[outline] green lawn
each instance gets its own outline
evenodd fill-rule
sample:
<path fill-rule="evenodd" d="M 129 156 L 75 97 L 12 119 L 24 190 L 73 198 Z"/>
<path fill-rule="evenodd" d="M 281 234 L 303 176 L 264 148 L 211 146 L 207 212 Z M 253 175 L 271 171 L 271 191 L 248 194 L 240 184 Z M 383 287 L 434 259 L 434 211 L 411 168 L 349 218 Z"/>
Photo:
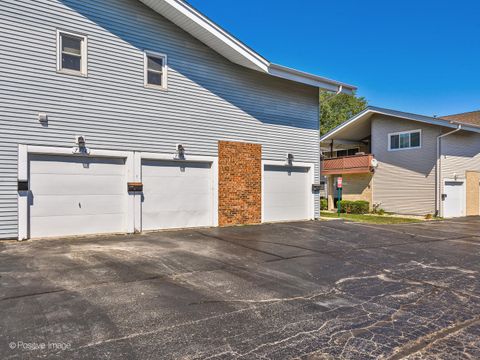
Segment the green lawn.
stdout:
<path fill-rule="evenodd" d="M 422 220 L 411 218 L 401 217 L 397 217 L 386 215 L 381 216 L 379 215 L 371 215 L 349 214 L 340 214 L 340 218 L 356 222 L 368 223 L 379 224 L 392 224 L 413 223 L 422 222 Z M 321 217 L 330 218 L 336 218 L 338 217 L 337 213 L 328 212 L 322 211 L 321 213 Z"/>

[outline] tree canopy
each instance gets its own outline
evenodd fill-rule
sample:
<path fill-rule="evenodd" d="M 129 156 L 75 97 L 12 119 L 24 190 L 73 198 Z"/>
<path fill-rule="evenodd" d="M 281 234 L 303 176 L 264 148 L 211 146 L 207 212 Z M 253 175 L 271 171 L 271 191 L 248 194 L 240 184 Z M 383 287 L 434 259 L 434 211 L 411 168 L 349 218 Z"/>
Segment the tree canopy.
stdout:
<path fill-rule="evenodd" d="M 368 104 L 367 100 L 363 97 L 359 97 L 355 94 L 351 95 L 345 94 L 340 94 L 332 97 L 332 93 L 321 91 L 320 94 L 320 109 L 321 113 L 320 124 L 320 132 L 322 136 L 334 128 L 352 117 L 366 108 Z"/>

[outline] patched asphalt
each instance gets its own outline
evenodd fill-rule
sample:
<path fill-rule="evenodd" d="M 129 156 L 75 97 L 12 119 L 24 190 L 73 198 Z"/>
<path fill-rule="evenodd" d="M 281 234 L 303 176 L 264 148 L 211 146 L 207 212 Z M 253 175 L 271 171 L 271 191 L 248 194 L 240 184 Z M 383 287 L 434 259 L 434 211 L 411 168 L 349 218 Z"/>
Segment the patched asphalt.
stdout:
<path fill-rule="evenodd" d="M 383 226 L 333 221 L 319 221 L 224 228 L 159 232 L 139 235 L 125 235 L 27 241 L 21 243 L 10 241 L 0 242 L 0 355 L 2 359 L 271 359 L 480 359 L 480 217 L 447 221 Z"/>

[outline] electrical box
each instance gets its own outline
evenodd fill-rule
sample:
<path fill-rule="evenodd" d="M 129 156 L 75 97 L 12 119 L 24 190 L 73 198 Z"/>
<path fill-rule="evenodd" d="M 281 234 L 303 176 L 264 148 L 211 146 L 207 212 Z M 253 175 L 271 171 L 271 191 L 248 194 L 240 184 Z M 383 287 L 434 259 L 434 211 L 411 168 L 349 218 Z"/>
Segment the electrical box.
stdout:
<path fill-rule="evenodd" d="M 28 191 L 29 189 L 29 185 L 28 181 L 23 181 L 19 180 L 18 183 L 18 191 Z"/>
<path fill-rule="evenodd" d="M 128 185 L 128 192 L 143 192 L 143 183 L 139 182 L 129 182 Z"/>

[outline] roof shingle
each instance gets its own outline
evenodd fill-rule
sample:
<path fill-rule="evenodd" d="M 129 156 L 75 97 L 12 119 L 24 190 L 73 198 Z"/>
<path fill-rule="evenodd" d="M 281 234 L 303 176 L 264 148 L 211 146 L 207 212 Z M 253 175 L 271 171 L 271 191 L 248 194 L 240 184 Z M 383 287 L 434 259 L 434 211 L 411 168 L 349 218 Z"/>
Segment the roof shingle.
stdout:
<path fill-rule="evenodd" d="M 463 123 L 470 124 L 477 126 L 480 126 L 480 110 L 476 111 L 475 111 L 457 114 L 445 116 L 440 117 L 447 120 L 454 121 L 455 121 Z"/>

